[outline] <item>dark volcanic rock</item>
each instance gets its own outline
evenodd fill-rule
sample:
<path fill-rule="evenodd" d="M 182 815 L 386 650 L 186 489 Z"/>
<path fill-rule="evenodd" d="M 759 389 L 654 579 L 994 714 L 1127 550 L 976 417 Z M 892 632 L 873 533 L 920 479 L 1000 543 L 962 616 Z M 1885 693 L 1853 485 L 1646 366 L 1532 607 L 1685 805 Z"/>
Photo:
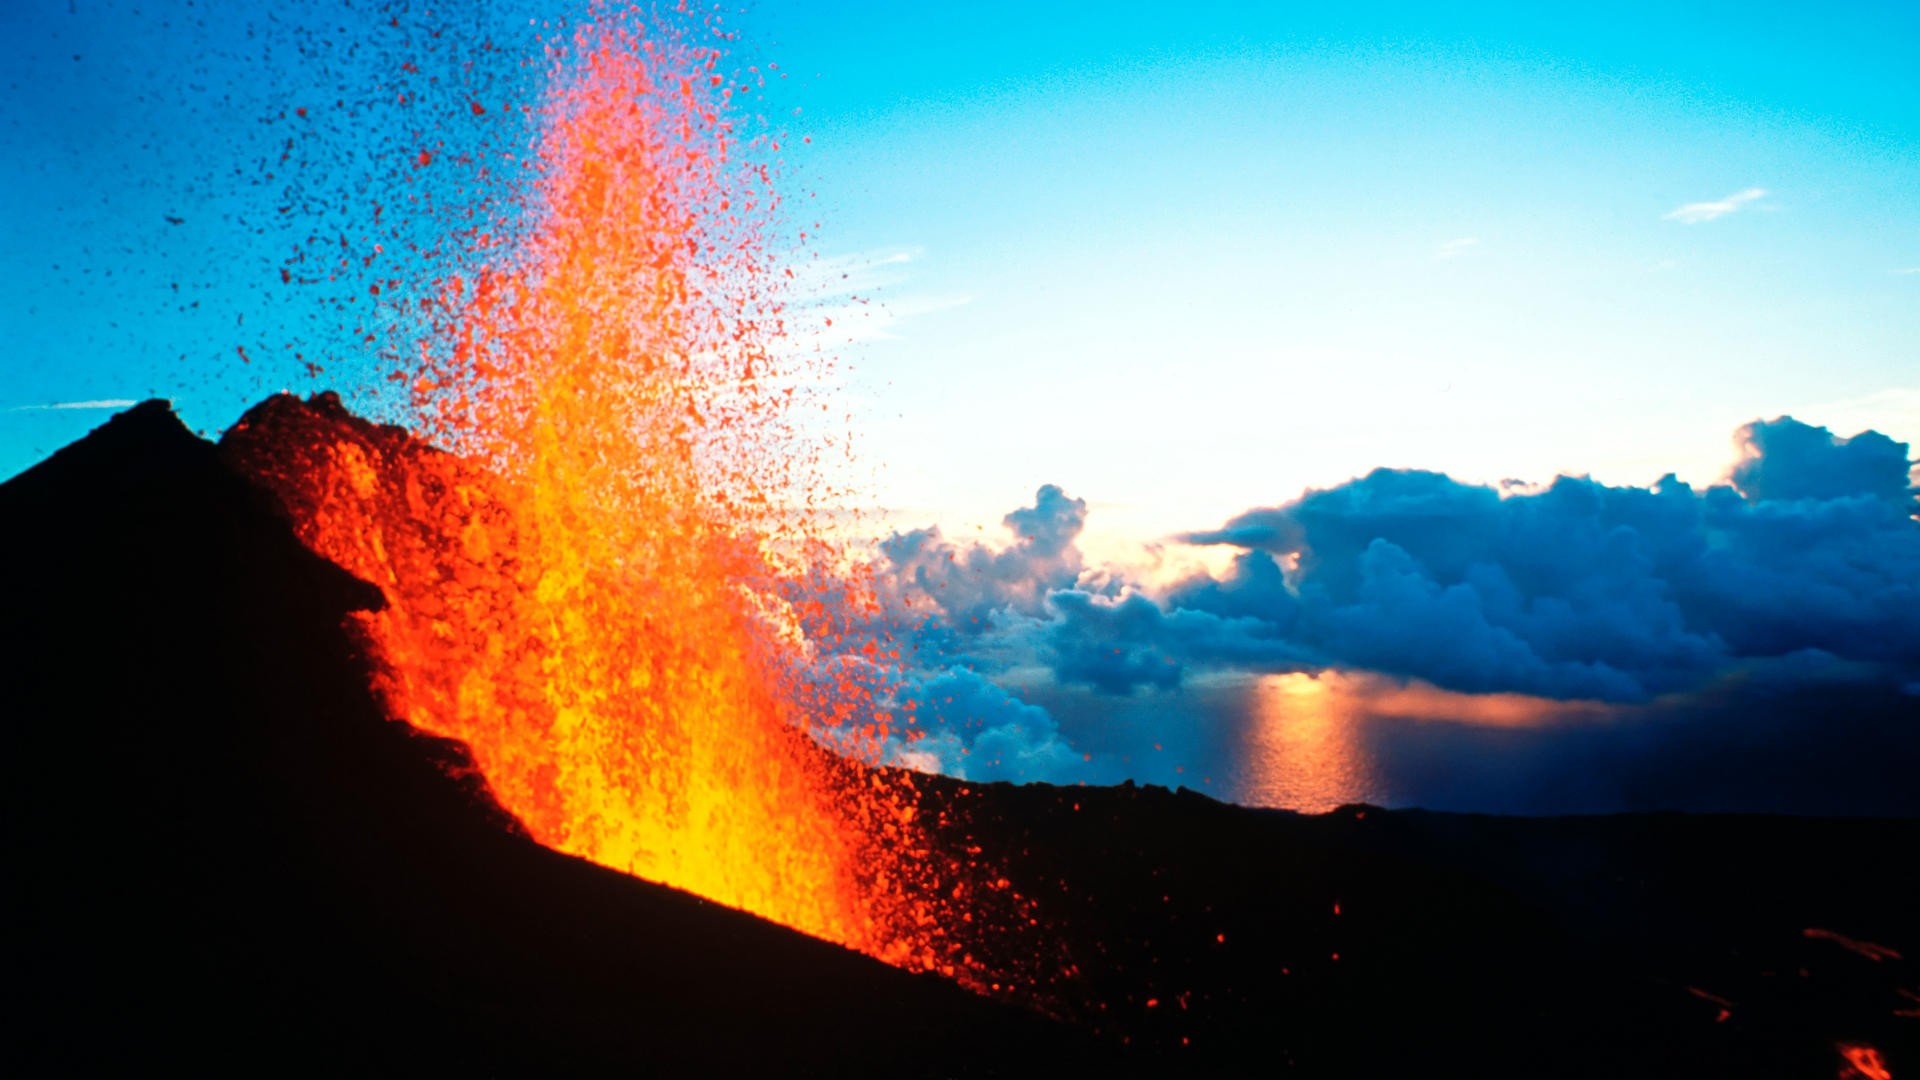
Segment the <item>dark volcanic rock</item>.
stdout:
<path fill-rule="evenodd" d="M 933 782 L 929 793 L 1027 894 L 1042 897 L 1084 970 L 1085 1020 L 1197 1075 L 1264 1075 L 1288 1066 L 1300 1076 L 1818 1077 L 1839 1075 L 1841 1044 L 1875 1047 L 1898 1078 L 1920 1060 L 1920 970 L 1907 958 L 1865 956 L 1858 948 L 1874 942 L 1911 957 L 1920 937 L 1920 880 L 1909 868 L 1920 841 L 1920 821 L 1662 814 L 1522 819 L 1353 807 L 1313 816 L 1224 805 L 1195 793 L 1150 787 L 1066 788 Z"/>
<path fill-rule="evenodd" d="M 1047 1022 L 726 909 L 537 847 L 491 799 L 460 748 L 384 717 L 341 620 L 381 595 L 300 546 L 274 504 L 152 402 L 0 487 L 0 738 L 5 738 L 7 1065 L 32 1073 L 207 1062 L 281 1071 L 661 1072 L 668 1075 L 1159 1074 L 1351 1076 L 1842 1076 L 1841 1046 L 1873 1045 L 1896 1078 L 1920 1067 L 1920 972 L 1908 957 L 1920 948 L 1920 822 L 1694 815 L 1511 819 L 1353 808 L 1315 817 L 1245 809 L 1163 789 L 982 786 L 929 778 L 921 787 L 952 839 L 1001 862 L 1082 972 L 1059 1002 L 1081 1030 Z M 301 423 L 347 422 L 337 405 L 279 402 Z"/>
<path fill-rule="evenodd" d="M 147 402 L 0 488 L 1 728 L 5 749 L 7 1060 L 9 1071 L 75 1073 L 175 1065 L 245 1065 L 256 1071 L 640 1071 L 679 1075 L 994 1073 L 1100 1050 L 1066 1028 L 701 900 L 560 855 L 528 841 L 465 766 L 465 749 L 385 718 L 369 695 L 367 673 L 341 626 L 348 611 L 380 604 L 381 594 L 305 550 L 266 498 L 234 475 L 159 402 Z"/>

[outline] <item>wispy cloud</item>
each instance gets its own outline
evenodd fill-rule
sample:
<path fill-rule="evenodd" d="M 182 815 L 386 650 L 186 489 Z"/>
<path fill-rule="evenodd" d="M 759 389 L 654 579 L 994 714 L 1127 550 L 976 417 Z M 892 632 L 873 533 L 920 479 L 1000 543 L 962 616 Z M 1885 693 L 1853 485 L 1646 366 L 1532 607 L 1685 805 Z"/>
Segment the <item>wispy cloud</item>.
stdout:
<path fill-rule="evenodd" d="M 1901 275 L 1920 275 L 1920 265 L 1914 267 L 1896 268 L 1891 270 L 1890 273 Z"/>
<path fill-rule="evenodd" d="M 857 294 L 898 282 L 906 275 L 906 267 L 920 259 L 921 252 L 914 248 L 873 250 L 830 256 L 815 256 L 797 260 L 789 267 L 791 300 L 804 304 L 827 298 Z"/>
<path fill-rule="evenodd" d="M 1736 192 L 1718 200 L 1689 203 L 1675 209 L 1664 216 L 1664 220 L 1675 220 L 1685 224 L 1697 224 L 1712 221 L 1740 210 L 1748 204 L 1765 197 L 1769 193 L 1763 188 L 1753 187 Z"/>
<path fill-rule="evenodd" d="M 86 410 L 112 410 L 129 408 L 139 403 L 135 399 L 99 399 L 13 406 L 6 411 L 12 412 Z"/>
<path fill-rule="evenodd" d="M 1433 254 L 1433 259 L 1437 261 L 1451 260 L 1469 252 L 1481 243 L 1480 237 L 1466 236 L 1449 240 L 1440 245 Z"/>
<path fill-rule="evenodd" d="M 869 341 L 897 339 L 896 328 L 907 319 L 963 306 L 973 299 L 965 294 L 942 295 L 915 294 L 896 297 L 883 302 L 852 298 L 840 303 L 824 303 L 791 309 L 788 314 L 787 333 L 777 352 L 832 352 L 838 348 Z"/>
<path fill-rule="evenodd" d="M 962 294 L 901 293 L 920 255 L 918 248 L 886 249 L 810 259 L 791 268 L 791 300 L 786 312 L 786 332 L 774 350 L 783 353 L 829 353 L 861 342 L 893 339 L 899 324 L 912 318 L 964 305 L 972 298 Z"/>

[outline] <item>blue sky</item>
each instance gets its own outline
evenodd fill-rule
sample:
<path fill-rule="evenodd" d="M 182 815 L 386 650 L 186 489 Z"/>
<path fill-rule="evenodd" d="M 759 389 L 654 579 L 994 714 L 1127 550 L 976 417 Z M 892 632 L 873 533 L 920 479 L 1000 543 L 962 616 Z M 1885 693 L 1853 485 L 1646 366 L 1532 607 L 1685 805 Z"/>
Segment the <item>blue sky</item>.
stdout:
<path fill-rule="evenodd" d="M 727 17 L 743 33 L 735 58 L 771 77 L 754 107 L 779 140 L 802 328 L 787 346 L 836 353 L 866 501 L 895 529 L 878 565 L 903 606 L 883 628 L 914 641 L 902 688 L 927 700 L 930 736 L 901 758 L 980 778 L 1206 783 L 1217 794 L 1303 806 L 1344 799 L 1524 811 L 1670 806 L 1913 813 L 1897 771 L 1920 760 L 1907 719 L 1920 686 L 1920 543 L 1903 474 L 1920 413 L 1920 7 L 1625 6 L 1543 12 L 1535 5 L 837 5 L 769 0 Z M 190 424 L 212 433 L 270 390 L 335 386 L 378 414 L 382 382 L 362 336 L 410 333 L 392 300 L 431 281 L 386 282 L 375 266 L 320 283 L 336 234 L 425 243 L 464 221 L 472 173 L 410 167 L 425 138 L 497 155 L 523 149 L 529 134 L 498 113 L 538 92 L 518 58 L 564 3 L 502 0 L 437 15 L 448 34 L 424 50 L 366 6 L 307 0 L 225 21 L 184 0 L 26 0 L 0 44 L 0 476 L 22 469 L 134 398 L 170 396 Z M 1707 791 L 1696 777 L 1731 753 L 1752 773 Z M 422 67 L 409 104 L 392 100 L 403 60 Z M 317 284 L 281 281 L 296 245 Z"/>
<path fill-rule="evenodd" d="M 446 153 L 486 138 L 508 149 L 525 133 L 498 121 L 502 107 L 537 96 L 537 67 L 522 69 L 520 53 L 481 53 L 472 43 L 490 38 L 531 43 L 525 17 L 541 5 L 495 4 L 442 16 L 443 38 L 401 47 L 413 24 L 390 25 L 378 7 L 317 0 L 218 13 L 188 0 L 29 0 L 0 43 L 6 153 L 0 162 L 0 338 L 7 343 L 0 382 L 0 474 L 12 474 L 105 419 L 103 408 L 58 407 L 162 396 L 197 429 L 215 433 L 269 391 L 332 386 L 349 395 L 382 385 L 355 328 L 387 326 L 364 299 L 349 307 L 346 288 L 283 282 L 279 274 L 300 245 L 314 253 L 347 234 L 357 256 L 374 236 L 369 207 L 385 203 L 387 230 L 429 246 L 473 203 L 465 175 L 411 169 L 412 158 L 427 141 Z M 490 120 L 470 114 L 468 102 L 484 98 L 493 110 Z M 436 215 L 405 210 L 430 196 L 440 201 Z M 416 279 L 426 264 L 415 259 L 393 271 Z M 319 383 L 307 377 L 305 359 L 327 368 Z M 420 76 L 403 81 L 399 66 L 411 61 Z M 394 101 L 404 88 L 417 92 L 410 107 Z M 353 282 L 363 291 L 372 272 L 362 266 Z"/>
<path fill-rule="evenodd" d="M 1812 13 L 1728 5 L 1675 12 L 1661 5 L 1543 14 L 1531 6 L 1094 5 L 766 3 L 741 13 L 742 61 L 780 65 L 761 108 L 795 136 L 784 147 L 790 210 L 810 249 L 875 301 L 836 321 L 873 495 L 902 519 L 988 522 L 1042 481 L 1061 482 L 1094 501 L 1090 540 L 1123 543 L 1193 527 L 1382 465 L 1427 466 L 1470 479 L 1543 481 L 1562 471 L 1644 483 L 1670 469 L 1703 481 L 1729 464 L 1728 432 L 1744 421 L 1790 412 L 1846 432 L 1873 425 L 1910 440 L 1920 429 L 1920 272 L 1920 168 L 1920 14 L 1909 5 L 1836 5 Z M 187 5 L 38 0 L 5 43 L 8 104 L 0 334 L 10 343 L 0 420 L 0 469 L 14 471 L 98 418 L 18 407 L 168 394 L 200 427 L 223 425 L 258 392 L 300 383 L 289 357 L 237 367 L 233 350 L 268 323 L 321 319 L 270 288 L 286 239 L 235 225 L 267 200 L 231 179 L 277 148 L 255 116 L 286 101 L 380 85 L 380 54 L 346 55 L 370 16 L 332 3 L 300 3 L 272 21 L 220 22 Z M 464 30 L 509 33 L 525 14 L 567 14 L 570 6 L 517 0 L 456 17 Z M 300 62 L 289 23 L 334 40 L 324 63 Z M 1678 220 L 1676 209 L 1730 199 L 1728 213 Z"/>
<path fill-rule="evenodd" d="M 1481 7 L 1443 14 L 1397 6 L 1352 13 L 1274 5 L 971 6 L 963 12 L 767 4 L 751 24 L 790 77 L 776 88 L 781 119 L 813 141 L 789 144 L 789 171 L 814 198 L 825 253 L 893 261 L 870 272 L 886 311 L 853 328 L 885 339 L 848 343 L 884 500 L 917 515 L 989 521 L 1040 480 L 1063 482 L 1095 503 L 1090 530 L 1155 535 L 1387 465 L 1426 466 L 1477 479 L 1546 480 L 1561 470 L 1644 484 L 1670 469 L 1708 481 L 1730 464 L 1729 431 L 1747 420 L 1793 412 L 1848 432 L 1876 424 L 1911 438 L 1920 424 L 1920 273 L 1920 171 L 1920 14 L 1910 8 L 1842 6 L 1800 16 L 1732 6 L 1684 14 L 1653 5 L 1541 17 L 1535 7 Z M 1760 188 L 1722 214 L 1669 215 Z"/>

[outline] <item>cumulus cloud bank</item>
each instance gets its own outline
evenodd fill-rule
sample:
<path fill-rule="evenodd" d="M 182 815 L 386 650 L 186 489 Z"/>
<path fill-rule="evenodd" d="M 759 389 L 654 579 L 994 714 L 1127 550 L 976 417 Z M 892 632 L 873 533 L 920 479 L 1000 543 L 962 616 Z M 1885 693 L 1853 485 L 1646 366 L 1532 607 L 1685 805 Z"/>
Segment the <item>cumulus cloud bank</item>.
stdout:
<path fill-rule="evenodd" d="M 1160 601 L 1168 611 L 1194 610 L 1234 620 L 1263 642 L 1277 636 L 1334 665 L 1415 677 L 1452 689 L 1630 702 L 1694 688 L 1737 664 L 1811 652 L 1912 672 L 1920 662 L 1920 546 L 1907 446 L 1870 431 L 1848 440 L 1784 416 L 1744 427 L 1736 437 L 1745 454 L 1728 483 L 1697 490 L 1669 475 L 1647 488 L 1606 486 L 1585 478 L 1560 477 L 1542 492 L 1508 496 L 1435 473 L 1386 469 L 1280 506 L 1254 510 L 1186 540 L 1242 548 L 1229 575 L 1185 582 Z"/>
<path fill-rule="evenodd" d="M 1003 545 L 954 542 L 934 527 L 895 534 L 878 545 L 876 568 L 882 601 L 875 628 L 901 645 L 905 665 L 889 701 L 914 721 L 894 747 L 896 761 L 976 779 L 1082 779 L 1086 759 L 1062 730 L 1086 732 L 1103 699 L 1118 704 L 1144 692 L 1165 701 L 1197 676 L 1275 674 L 1336 669 L 1418 681 L 1451 691 L 1628 704 L 1702 694 L 1735 679 L 1872 686 L 1893 694 L 1920 682 L 1920 534 L 1909 446 L 1872 431 L 1848 438 L 1786 417 L 1748 424 L 1735 435 L 1740 455 L 1726 482 L 1697 489 L 1670 474 L 1644 488 L 1562 476 L 1540 491 L 1467 484 L 1436 472 L 1385 469 L 1182 536 L 1184 543 L 1235 548 L 1228 567 L 1154 588 L 1085 562 L 1076 542 L 1087 521 L 1087 503 L 1050 484 L 1003 520 L 1010 537 Z M 1075 701 L 1087 720 L 1029 703 Z"/>
<path fill-rule="evenodd" d="M 881 543 L 886 597 L 901 610 L 918 607 L 929 621 L 964 635 L 980 635 L 1008 614 L 1035 618 L 1045 613 L 1049 595 L 1055 590 L 1072 587 L 1078 580 L 1084 563 L 1075 542 L 1086 524 L 1086 501 L 1067 497 L 1060 487 L 1050 484 L 1038 489 L 1034 506 L 1014 510 L 1002 520 L 1016 541 L 1000 551 L 980 544 L 958 545 L 946 539 L 937 526 L 892 535 Z"/>
<path fill-rule="evenodd" d="M 1062 780 L 1083 757 L 1067 747 L 1049 710 L 1025 702 L 988 677 L 1019 667 L 1032 657 L 1027 633 L 1052 621 L 1050 596 L 1081 584 L 1085 563 L 1076 543 L 1087 516 L 1086 503 L 1049 484 L 1037 491 L 1034 505 L 1012 511 L 1002 520 L 1012 540 L 1003 546 L 955 543 L 934 526 L 895 534 L 877 544 L 874 581 L 880 604 L 844 641 L 853 648 L 884 638 L 888 654 L 902 657 L 898 669 L 882 669 L 856 655 L 825 657 L 843 678 L 849 665 L 858 666 L 878 692 L 877 703 L 890 713 L 887 754 L 895 764 L 980 781 Z"/>

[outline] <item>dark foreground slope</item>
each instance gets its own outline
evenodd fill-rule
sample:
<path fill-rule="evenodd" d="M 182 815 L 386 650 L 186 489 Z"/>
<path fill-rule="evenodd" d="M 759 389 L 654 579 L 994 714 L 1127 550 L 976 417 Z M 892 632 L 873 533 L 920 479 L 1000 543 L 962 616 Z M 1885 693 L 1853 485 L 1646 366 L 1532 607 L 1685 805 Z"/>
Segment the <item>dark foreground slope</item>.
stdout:
<path fill-rule="evenodd" d="M 971 1074 L 1005 1071 L 1005 1062 L 1056 1065 L 1101 1049 L 1081 1034 L 721 907 L 548 851 L 524 838 L 475 781 L 459 781 L 464 750 L 383 718 L 341 625 L 348 610 L 380 604 L 380 593 L 305 551 L 263 497 L 231 473 L 159 403 L 145 404 L 0 488 L 0 798 L 4 798 L 5 1072 L 69 1074 L 180 1063 L 249 1065 L 253 1071 L 546 1073 L 589 1070 L 670 1075 Z"/>
<path fill-rule="evenodd" d="M 982 787 L 934 780 L 930 797 L 974 823 L 968 832 L 1026 893 L 1043 897 L 1082 966 L 1086 1020 L 1196 1074 L 1373 1077 L 1848 1077 L 1843 1050 L 1871 1048 L 1896 1079 L 1920 1074 L 1920 890 L 1920 821 L 1669 814 L 1523 819 L 1350 807 L 1316 817 L 1225 805 L 1191 792 L 1149 788 Z"/>
<path fill-rule="evenodd" d="M 239 1059 L 267 1071 L 639 1071 L 666 1075 L 913 1074 L 1432 1076 L 1845 1076 L 1844 1048 L 1872 1046 L 1893 1078 L 1920 1071 L 1920 975 L 1911 957 L 1920 947 L 1920 822 L 1678 815 L 1520 820 L 1354 808 L 1316 817 L 1238 808 L 1163 789 L 923 785 L 962 843 L 1001 861 L 1082 972 L 1059 992 L 1081 1029 L 1051 1024 L 735 913 L 538 848 L 463 774 L 464 751 L 382 717 L 339 620 L 380 595 L 302 549 L 272 508 L 159 406 L 143 406 L 0 489 L 0 732 L 4 741 L 6 1058 L 9 1071 L 72 1073 L 87 1065 Z"/>

